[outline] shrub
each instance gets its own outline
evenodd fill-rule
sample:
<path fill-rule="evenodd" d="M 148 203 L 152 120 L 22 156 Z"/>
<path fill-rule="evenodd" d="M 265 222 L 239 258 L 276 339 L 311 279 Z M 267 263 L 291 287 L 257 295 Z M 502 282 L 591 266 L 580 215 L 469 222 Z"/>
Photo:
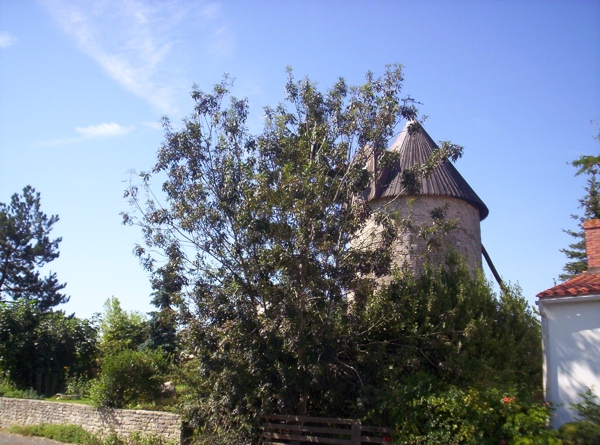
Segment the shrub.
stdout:
<path fill-rule="evenodd" d="M 142 351 L 124 350 L 116 354 L 106 357 L 103 362 L 100 377 L 92 384 L 90 396 L 93 402 L 99 406 L 118 408 L 133 406 L 138 403 L 149 403 L 157 401 L 160 397 L 160 392 L 162 381 L 167 369 L 167 363 L 160 350 L 152 351 Z"/>
<path fill-rule="evenodd" d="M 9 381 L 0 379 L 0 397 L 14 398 L 27 399 L 44 399 L 43 395 L 39 395 L 36 391 L 31 388 L 24 390 L 19 389 L 13 386 Z"/>
<path fill-rule="evenodd" d="M 363 380 L 369 379 L 376 387 L 383 388 L 382 382 L 402 380 L 408 375 L 428 374 L 447 384 L 461 388 L 478 387 L 494 387 L 513 384 L 533 390 L 539 388 L 542 382 L 541 326 L 535 314 L 518 288 L 505 286 L 500 296 L 496 295 L 489 283 L 480 275 L 473 277 L 460 257 L 448 254 L 445 268 L 429 268 L 420 276 L 414 277 L 410 271 L 401 272 L 368 301 L 363 311 L 365 325 L 355 336 L 361 345 L 359 358 L 365 366 L 358 368 Z M 380 367 L 372 367 L 373 362 L 382 363 Z"/>
<path fill-rule="evenodd" d="M 446 443 L 460 444 L 489 445 L 502 443 L 521 444 L 559 444 L 558 434 L 548 428 L 551 409 L 526 393 L 520 394 L 513 388 L 492 387 L 483 389 L 458 387 L 444 384 L 430 376 L 420 375 L 408 380 L 405 385 L 398 385 L 381 407 L 391 414 L 389 421 L 395 428 L 394 443 L 410 445 Z"/>
<path fill-rule="evenodd" d="M 587 393 L 580 394 L 584 400 L 580 403 L 576 404 L 571 404 L 570 407 L 578 412 L 579 416 L 584 420 L 595 424 L 600 426 L 600 404 L 597 403 L 598 398 L 589 387 L 586 392 Z"/>
<path fill-rule="evenodd" d="M 90 396 L 90 392 L 92 384 L 92 380 L 88 379 L 83 376 L 72 376 L 74 377 L 67 378 L 65 383 L 66 393 L 72 395 L 77 395 L 81 398 L 87 398 Z"/>
<path fill-rule="evenodd" d="M 600 425 L 587 421 L 582 421 L 580 422 L 572 422 L 562 425 L 559 430 L 560 437 L 563 439 L 563 445 L 596 445 L 600 444 Z"/>
<path fill-rule="evenodd" d="M 600 406 L 597 402 L 598 398 L 589 387 L 586 392 L 581 395 L 583 399 L 582 403 L 570 404 L 571 409 L 577 410 L 578 414 L 582 421 L 566 423 L 560 427 L 559 432 L 560 436 L 563 440 L 563 445 L 595 445 L 600 444 Z"/>

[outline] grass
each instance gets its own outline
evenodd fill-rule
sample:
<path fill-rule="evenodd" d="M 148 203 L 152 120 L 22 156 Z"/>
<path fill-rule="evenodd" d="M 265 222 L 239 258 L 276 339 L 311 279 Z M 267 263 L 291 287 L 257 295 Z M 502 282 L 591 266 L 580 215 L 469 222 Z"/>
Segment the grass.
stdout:
<path fill-rule="evenodd" d="M 101 444 L 100 439 L 84 430 L 80 425 L 67 425 L 39 424 L 41 425 L 23 426 L 12 426 L 8 431 L 12 433 L 28 436 L 35 436 L 49 438 L 63 443 L 84 444 Z"/>
<path fill-rule="evenodd" d="M 89 399 L 60 399 L 55 396 L 54 396 L 43 399 L 46 401 L 52 402 L 69 403 L 86 405 L 93 406 L 93 402 Z"/>
<path fill-rule="evenodd" d="M 59 442 L 68 443 L 90 445 L 175 445 L 174 441 L 167 441 L 160 436 L 145 434 L 138 431 L 134 432 L 127 438 L 121 437 L 113 433 L 101 438 L 84 430 L 81 426 L 77 425 L 43 424 L 28 426 L 14 426 L 8 429 L 8 432 L 28 436 L 45 437 Z"/>

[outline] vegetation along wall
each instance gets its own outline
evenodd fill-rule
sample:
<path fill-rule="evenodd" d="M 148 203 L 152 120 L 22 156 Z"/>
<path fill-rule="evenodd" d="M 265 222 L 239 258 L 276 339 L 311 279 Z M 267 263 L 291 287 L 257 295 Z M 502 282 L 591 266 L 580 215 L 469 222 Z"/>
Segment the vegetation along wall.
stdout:
<path fill-rule="evenodd" d="M 125 437 L 135 431 L 161 436 L 168 440 L 180 443 L 181 437 L 181 420 L 179 415 L 169 413 L 149 411 L 96 408 L 85 405 L 22 399 L 0 398 L 0 428 L 5 428 L 13 425 L 62 424 L 77 424 L 92 434 L 106 435 L 112 432 Z"/>

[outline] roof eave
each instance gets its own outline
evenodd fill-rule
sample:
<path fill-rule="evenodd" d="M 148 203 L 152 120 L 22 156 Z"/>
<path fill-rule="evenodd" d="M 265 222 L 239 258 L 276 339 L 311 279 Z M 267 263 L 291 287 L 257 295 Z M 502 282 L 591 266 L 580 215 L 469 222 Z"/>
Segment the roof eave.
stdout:
<path fill-rule="evenodd" d="M 572 296 L 568 295 L 560 296 L 546 296 L 538 297 L 536 304 L 553 304 L 572 303 L 581 302 L 600 301 L 600 294 L 587 294 L 585 295 L 580 295 Z"/>

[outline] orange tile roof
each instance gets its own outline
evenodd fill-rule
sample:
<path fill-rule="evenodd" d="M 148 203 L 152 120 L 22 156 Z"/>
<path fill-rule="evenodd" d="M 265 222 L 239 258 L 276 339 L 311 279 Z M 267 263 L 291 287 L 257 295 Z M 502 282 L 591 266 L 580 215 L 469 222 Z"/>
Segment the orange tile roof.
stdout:
<path fill-rule="evenodd" d="M 537 294 L 537 298 L 563 297 L 580 296 L 600 294 L 600 273 L 595 273 L 583 272 L 583 273 L 565 282 Z"/>

